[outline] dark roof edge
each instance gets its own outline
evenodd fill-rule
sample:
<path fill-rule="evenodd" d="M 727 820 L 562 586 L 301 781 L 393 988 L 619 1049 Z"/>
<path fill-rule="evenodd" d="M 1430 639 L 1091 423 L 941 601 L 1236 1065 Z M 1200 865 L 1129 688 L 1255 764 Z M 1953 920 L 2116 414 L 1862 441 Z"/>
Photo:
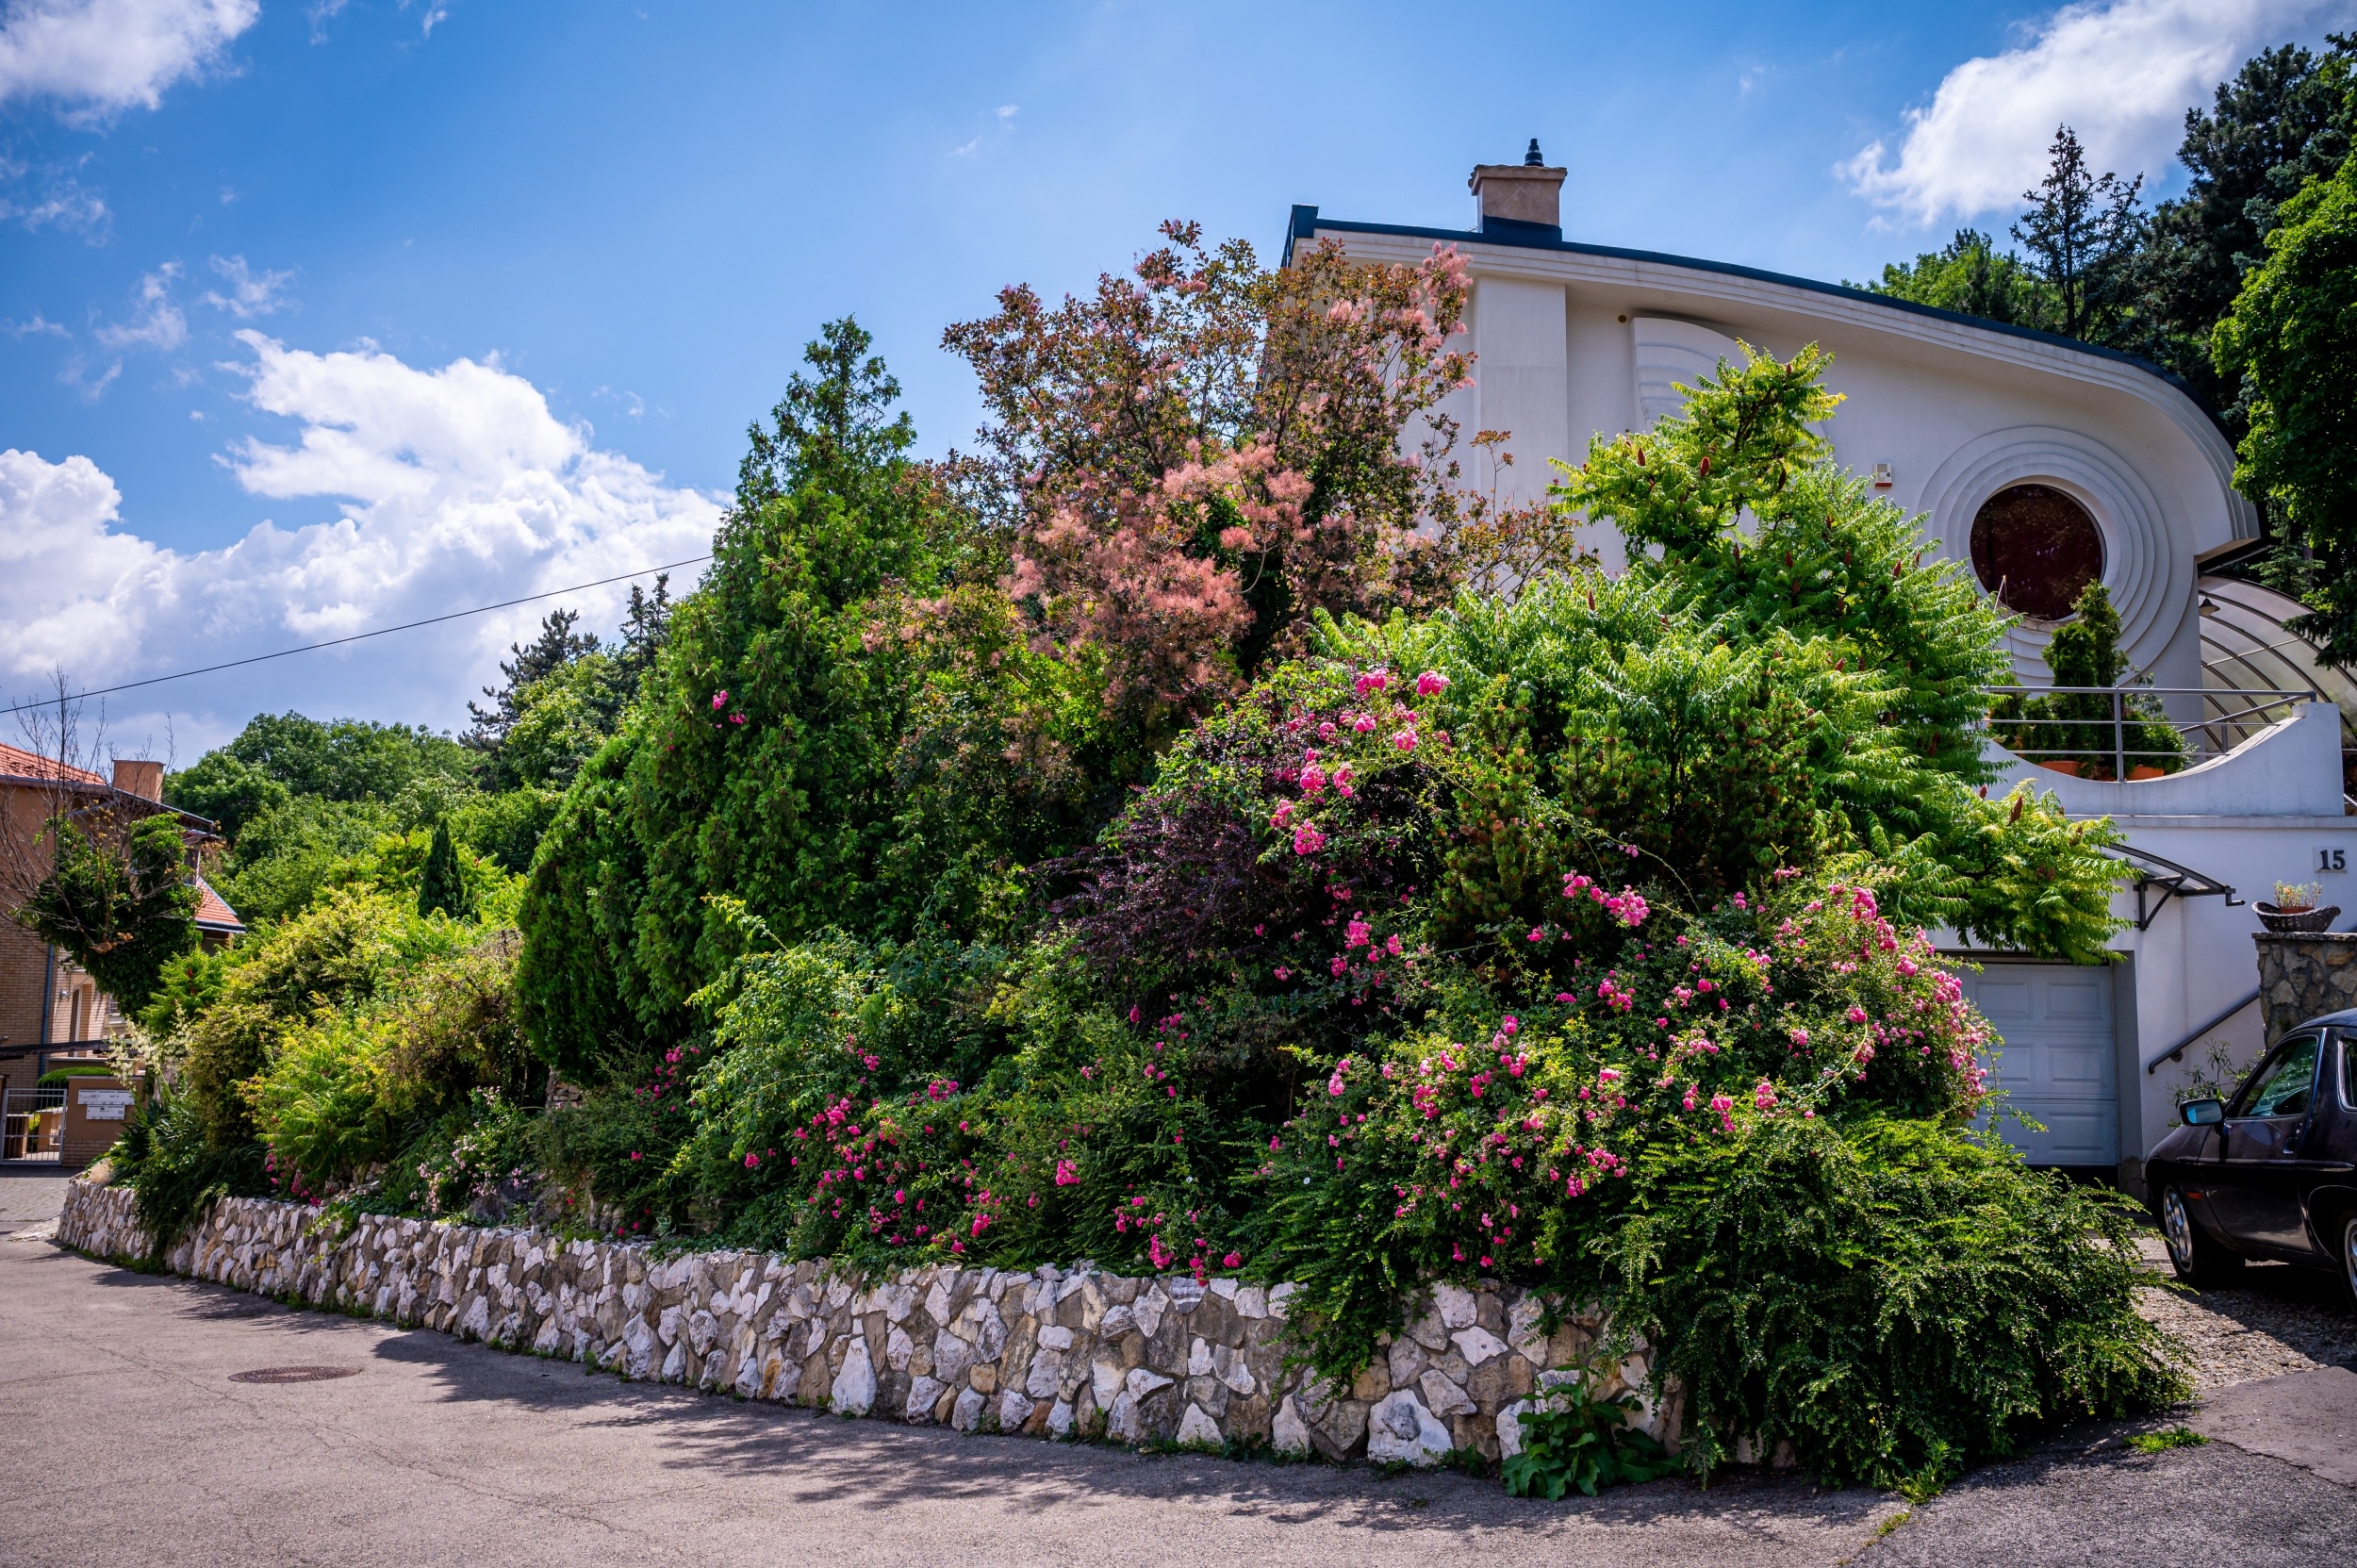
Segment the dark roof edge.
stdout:
<path fill-rule="evenodd" d="M 2161 366 L 2140 356 L 2045 331 L 1990 320 L 1856 288 L 1736 264 L 1646 251 L 1566 240 L 1546 225 L 1517 223 L 1481 230 L 1457 230 L 1323 219 L 1315 206 L 1293 206 L 1282 262 L 1290 267 L 1295 242 L 1314 239 L 1318 230 L 1395 236 L 1569 253 L 1620 260 L 1653 263 L 1750 279 L 1852 300 L 2068 350 L 2130 366 L 2165 383 L 2186 398 L 2224 437 L 2228 434 L 2222 421 L 2183 380 Z"/>

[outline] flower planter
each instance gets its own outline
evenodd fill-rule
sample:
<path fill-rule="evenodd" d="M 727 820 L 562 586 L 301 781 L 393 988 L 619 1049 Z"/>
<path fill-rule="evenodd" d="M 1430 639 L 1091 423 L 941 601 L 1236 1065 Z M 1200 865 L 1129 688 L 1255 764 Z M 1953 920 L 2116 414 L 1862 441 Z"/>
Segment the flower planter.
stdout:
<path fill-rule="evenodd" d="M 2283 933 L 2320 933 L 2328 930 L 2340 912 L 2338 906 L 2323 906 L 2303 910 L 2284 910 L 2266 901 L 2256 901 L 2252 906 L 2266 931 Z"/>

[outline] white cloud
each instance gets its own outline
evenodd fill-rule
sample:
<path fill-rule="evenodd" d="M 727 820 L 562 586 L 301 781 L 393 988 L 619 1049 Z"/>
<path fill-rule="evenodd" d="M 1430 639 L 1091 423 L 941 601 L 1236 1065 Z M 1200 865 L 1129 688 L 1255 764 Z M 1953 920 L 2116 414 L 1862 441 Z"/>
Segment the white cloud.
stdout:
<path fill-rule="evenodd" d="M 53 173 L 38 192 L 0 193 L 0 222 L 17 223 L 31 233 L 53 226 L 64 231 L 80 233 L 96 244 L 107 239 L 111 214 L 104 199 L 70 175 Z M 25 179 L 25 168 L 0 163 L 0 179 L 14 183 Z"/>
<path fill-rule="evenodd" d="M 76 687 L 95 687 L 406 621 L 701 554 L 708 549 L 721 501 L 663 481 L 625 456 L 592 446 L 587 429 L 558 421 L 536 388 L 495 364 L 461 359 L 436 371 L 420 371 L 371 347 L 321 355 L 247 331 L 249 402 L 299 426 L 287 443 L 247 439 L 222 459 L 244 490 L 277 502 L 333 502 L 333 515 L 288 526 L 264 520 L 227 548 L 183 553 L 122 527 L 122 498 L 110 478 L 82 455 L 53 463 L 31 452 L 0 453 L 0 572 L 45 585 L 44 594 L 0 609 L 0 673 L 11 692 L 30 692 L 58 666 Z M 466 698 L 489 682 L 509 642 L 528 638 L 547 603 L 109 699 L 118 726 L 173 718 L 178 734 L 208 745 L 235 732 L 253 712 L 287 708 L 463 726 Z M 592 628 L 616 624 L 627 584 L 568 599 Z"/>
<path fill-rule="evenodd" d="M 2048 148 L 2059 124 L 2076 129 L 2096 170 L 2159 175 L 2175 154 L 2186 107 L 2209 105 L 2213 89 L 2250 54 L 2318 17 L 2347 14 L 2346 0 L 2090 0 L 2056 10 L 2019 48 L 1966 61 L 1947 74 L 1929 107 L 1907 111 L 1907 132 L 1895 157 L 1880 140 L 1837 169 L 1856 193 L 1916 223 L 2011 208 L 2046 173 Z"/>
<path fill-rule="evenodd" d="M 1002 122 L 1012 121 L 1019 111 L 1019 106 L 1010 104 L 1001 106 L 996 111 L 998 119 Z"/>
<path fill-rule="evenodd" d="M 144 274 L 135 294 L 136 312 L 131 321 L 101 326 L 93 333 L 99 342 L 109 348 L 119 350 L 136 346 L 150 347 L 165 353 L 179 348 L 188 340 L 186 317 L 172 298 L 172 286 L 183 271 L 179 262 L 167 262 L 156 272 Z"/>
<path fill-rule="evenodd" d="M 282 291 L 295 274 L 290 271 L 252 271 L 243 256 L 225 257 L 217 256 L 210 257 L 210 268 L 229 285 L 229 294 L 208 290 L 203 297 L 206 303 L 243 320 L 270 315 L 290 304 Z"/>
<path fill-rule="evenodd" d="M 163 89 L 220 59 L 229 43 L 254 25 L 259 14 L 258 0 L 9 0 L 0 23 L 0 105 L 20 97 L 59 99 L 73 113 L 100 116 L 133 107 L 157 107 Z"/>

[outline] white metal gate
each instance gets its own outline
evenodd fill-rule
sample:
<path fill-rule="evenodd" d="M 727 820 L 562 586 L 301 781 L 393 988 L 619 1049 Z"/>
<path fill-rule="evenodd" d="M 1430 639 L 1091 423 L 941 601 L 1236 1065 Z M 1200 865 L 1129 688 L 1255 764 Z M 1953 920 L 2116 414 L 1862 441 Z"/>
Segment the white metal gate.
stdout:
<path fill-rule="evenodd" d="M 2008 1119 L 2000 1131 L 2035 1165 L 2113 1166 L 2119 1160 L 2118 1117 L 2112 972 L 2109 967 L 1991 962 L 1978 974 L 1962 975 L 1965 990 L 2002 1038 L 1991 1083 L 2006 1092 L 2008 1106 L 2046 1129 L 2034 1132 Z"/>
<path fill-rule="evenodd" d="M 61 1159 L 63 1124 L 67 1091 L 60 1086 L 48 1088 L 8 1089 L 0 1099 L 0 1159 L 57 1162 Z"/>

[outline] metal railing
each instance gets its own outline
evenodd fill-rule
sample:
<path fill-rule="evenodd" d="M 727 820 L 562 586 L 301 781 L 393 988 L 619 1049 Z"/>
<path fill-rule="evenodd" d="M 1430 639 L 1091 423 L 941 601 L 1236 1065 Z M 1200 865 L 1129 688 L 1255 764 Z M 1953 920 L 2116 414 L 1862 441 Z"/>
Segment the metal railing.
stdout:
<path fill-rule="evenodd" d="M 0 1102 L 0 1160 L 60 1162 L 62 1157 L 62 1139 L 67 1090 L 62 1086 L 46 1088 L 8 1089 Z"/>
<path fill-rule="evenodd" d="M 2098 776 L 2126 781 L 2139 766 L 2160 768 L 2167 763 L 2189 764 L 2226 753 L 2319 698 L 2316 691 L 2281 688 L 2168 687 L 2150 685 L 2099 687 L 2003 685 L 1982 688 L 1993 698 L 2094 698 L 2093 713 L 2079 717 L 1991 717 L 1990 731 L 2007 748 L 2034 764 L 2095 757 Z M 2147 725 L 2164 727 L 2179 736 L 2179 748 L 2166 750 L 2141 744 Z M 2190 699 L 2200 699 L 2200 718 L 2181 719 L 2167 713 L 2168 706 L 2187 707 Z"/>

